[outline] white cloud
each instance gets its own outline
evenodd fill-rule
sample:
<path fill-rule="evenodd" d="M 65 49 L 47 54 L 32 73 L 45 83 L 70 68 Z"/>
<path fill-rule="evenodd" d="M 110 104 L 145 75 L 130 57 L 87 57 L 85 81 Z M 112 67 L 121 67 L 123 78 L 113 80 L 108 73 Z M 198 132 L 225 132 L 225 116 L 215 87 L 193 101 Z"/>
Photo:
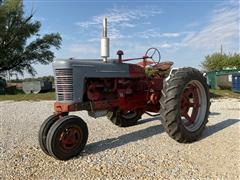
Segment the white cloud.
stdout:
<path fill-rule="evenodd" d="M 74 23 L 78 26 L 83 30 L 96 29 L 100 30 L 101 28 L 102 19 L 103 17 L 107 17 L 108 18 L 109 26 L 109 36 L 114 39 L 128 38 L 133 36 L 132 35 L 126 36 L 121 33 L 122 30 L 128 28 L 135 28 L 137 24 L 136 23 L 137 19 L 143 21 L 143 19 L 147 19 L 149 17 L 154 16 L 158 14 L 161 14 L 162 12 L 159 8 L 151 7 L 139 8 L 131 9 L 124 7 L 125 8 L 121 8 L 117 7 L 119 8 L 114 8 L 107 11 L 107 13 L 102 14 L 95 16 L 93 16 L 90 20 L 81 22 Z"/>
<path fill-rule="evenodd" d="M 180 33 L 163 33 L 162 36 L 165 37 L 176 37 L 180 36 Z"/>
<path fill-rule="evenodd" d="M 121 27 L 123 27 L 126 28 L 124 27 L 128 28 L 132 28 L 136 26 L 137 25 L 130 23 L 124 22 L 120 24 L 117 24 Z"/>
<path fill-rule="evenodd" d="M 177 47 L 178 47 L 179 43 L 161 42 L 160 40 L 152 41 L 145 41 L 144 43 L 137 41 L 129 41 L 127 42 L 123 40 L 113 40 L 111 44 L 111 57 L 116 57 L 116 51 L 120 49 L 124 51 L 124 58 L 136 57 L 140 57 L 144 55 L 147 49 L 151 48 L 149 47 L 154 47 L 160 50 L 160 52 L 163 56 L 167 55 L 165 54 L 170 51 L 170 52 Z"/>
<path fill-rule="evenodd" d="M 70 46 L 69 51 L 75 57 L 90 57 L 100 57 L 100 38 L 98 38 L 101 31 L 102 16 L 107 16 L 109 21 L 109 36 L 111 39 L 111 57 L 116 57 L 116 51 L 120 49 L 124 50 L 126 56 L 142 56 L 149 47 L 154 47 L 159 48 L 162 54 L 174 54 L 175 49 L 176 50 L 187 48 L 195 48 L 205 53 L 207 49 L 210 53 L 214 50 L 218 50 L 221 44 L 222 44 L 225 50 L 237 48 L 238 43 L 236 43 L 239 39 L 239 23 L 238 8 L 230 5 L 214 11 L 207 24 L 205 27 L 200 28 L 200 24 L 196 22 L 192 26 L 198 26 L 199 31 L 192 31 L 172 32 L 162 32 L 156 28 L 150 28 L 142 32 L 137 31 L 138 25 L 141 24 L 147 23 L 147 17 L 156 15 L 157 14 L 161 14 L 161 11 L 156 11 L 152 13 L 148 14 L 149 10 L 133 9 L 135 10 L 123 9 L 114 9 L 110 10 L 106 13 L 95 16 L 86 21 L 77 23 L 77 25 L 87 32 L 88 34 L 95 33 L 93 37 L 90 34 L 89 39 L 86 43 L 77 43 Z M 136 32 L 133 34 L 127 31 L 130 27 Z M 122 34 L 123 30 L 129 34 Z M 146 38 L 143 43 L 141 38 Z M 125 38 L 135 38 L 129 40 Z"/>
<path fill-rule="evenodd" d="M 114 26 L 116 24 L 125 27 L 135 27 L 135 25 L 133 23 L 134 20 L 136 20 L 140 19 L 144 17 L 148 17 L 153 16 L 157 14 L 161 14 L 163 12 L 157 8 L 149 7 L 142 8 L 140 9 L 138 8 L 134 9 L 130 9 L 125 7 L 123 8 L 115 8 L 108 10 L 108 12 L 107 13 L 96 16 L 93 16 L 90 20 L 82 22 L 77 22 L 76 24 L 81 27 L 84 28 L 89 28 L 90 26 L 97 25 L 102 23 L 102 19 L 103 17 L 107 17 L 110 24 Z"/>
<path fill-rule="evenodd" d="M 124 58 L 133 57 L 140 57 L 144 55 L 147 49 L 151 47 L 155 47 L 159 49 L 162 54 L 163 51 L 166 52 L 166 50 L 170 50 L 176 47 L 178 45 L 175 43 L 170 43 L 166 42 L 164 43 L 158 42 L 154 42 L 148 41 L 150 42 L 141 43 L 137 41 L 130 41 L 126 42 L 123 38 L 119 40 L 115 39 L 110 42 L 110 58 L 117 58 L 116 52 L 120 49 L 124 51 Z M 99 42 L 94 41 L 92 42 L 80 43 L 76 43 L 69 46 L 65 49 L 64 54 L 58 55 L 59 56 L 69 58 L 71 57 L 76 58 L 101 58 L 100 55 L 100 46 Z"/>
<path fill-rule="evenodd" d="M 146 38 L 146 39 L 150 38 L 154 38 L 161 37 L 162 36 L 160 32 L 161 31 L 159 31 L 155 29 L 148 29 L 142 32 L 138 33 L 140 38 Z"/>
<path fill-rule="evenodd" d="M 159 46 L 162 48 L 170 48 L 174 45 L 167 43 L 165 43 Z"/>
<path fill-rule="evenodd" d="M 219 9 L 215 10 L 208 24 L 203 28 L 200 31 L 196 32 L 189 33 L 182 42 L 183 46 L 190 46 L 195 48 L 210 49 L 219 49 L 220 45 L 222 44 L 225 50 L 239 50 L 239 43 L 239 5 L 235 6 L 232 4 L 229 5 Z"/>
<path fill-rule="evenodd" d="M 181 34 L 176 32 L 172 33 L 174 32 L 169 32 L 161 33 L 161 31 L 157 29 L 146 29 L 148 30 L 138 33 L 139 37 L 148 39 L 149 38 L 158 38 L 165 37 L 169 38 L 174 37 L 179 37 L 180 35 Z"/>
<path fill-rule="evenodd" d="M 88 40 L 86 41 L 91 42 L 99 42 L 100 44 L 100 38 L 99 37 L 97 38 L 91 38 Z"/>

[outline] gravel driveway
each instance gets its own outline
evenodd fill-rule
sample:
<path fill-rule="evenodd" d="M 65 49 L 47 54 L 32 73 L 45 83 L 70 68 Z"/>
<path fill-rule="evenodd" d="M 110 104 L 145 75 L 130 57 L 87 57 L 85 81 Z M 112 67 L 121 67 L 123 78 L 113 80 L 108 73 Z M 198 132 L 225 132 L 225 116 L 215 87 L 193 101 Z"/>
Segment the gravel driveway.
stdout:
<path fill-rule="evenodd" d="M 120 128 L 112 124 L 105 118 L 94 119 L 88 116 L 86 112 L 73 113 L 78 115 L 84 119 L 87 123 L 89 128 L 89 136 L 88 143 L 84 151 L 80 156 L 66 162 L 56 160 L 44 154 L 39 147 L 37 137 L 39 128 L 44 119 L 52 113 L 53 105 L 53 101 L 47 101 L 31 102 L 27 101 L 17 102 L 6 101 L 0 103 L 0 179 L 161 179 L 214 179 L 218 178 L 223 179 L 240 179 L 240 100 L 234 99 L 220 99 L 216 100 L 212 100 L 211 113 L 207 127 L 203 134 L 202 139 L 192 144 L 179 144 L 167 136 L 158 118 L 152 118 L 145 115 L 138 125 L 127 128 Z"/>

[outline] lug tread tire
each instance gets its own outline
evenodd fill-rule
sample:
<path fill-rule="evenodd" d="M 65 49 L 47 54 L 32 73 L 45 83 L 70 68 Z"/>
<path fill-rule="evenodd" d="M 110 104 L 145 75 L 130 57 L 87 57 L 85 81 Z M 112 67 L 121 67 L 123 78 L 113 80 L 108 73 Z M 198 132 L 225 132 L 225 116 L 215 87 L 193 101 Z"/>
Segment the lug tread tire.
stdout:
<path fill-rule="evenodd" d="M 209 111 L 210 105 L 209 96 L 209 92 L 205 77 L 203 76 L 201 72 L 196 69 L 188 67 L 190 68 L 181 68 L 171 74 L 169 79 L 165 81 L 164 80 L 162 92 L 163 95 L 160 100 L 161 109 L 160 111 L 160 115 L 163 127 L 170 137 L 177 141 L 181 143 L 192 142 L 198 139 L 205 127 L 208 120 Z M 207 102 L 206 109 L 206 113 L 203 121 L 200 127 L 195 131 L 191 132 L 186 129 L 182 123 L 180 112 L 180 103 L 181 93 L 184 89 L 186 84 L 192 80 L 198 80 L 203 86 L 206 93 Z"/>

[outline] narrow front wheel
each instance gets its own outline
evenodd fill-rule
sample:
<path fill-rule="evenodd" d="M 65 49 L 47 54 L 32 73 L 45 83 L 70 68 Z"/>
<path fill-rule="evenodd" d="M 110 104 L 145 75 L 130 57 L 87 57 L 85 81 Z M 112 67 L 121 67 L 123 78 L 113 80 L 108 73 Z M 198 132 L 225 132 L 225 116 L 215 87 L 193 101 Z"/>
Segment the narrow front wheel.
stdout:
<path fill-rule="evenodd" d="M 72 116 L 66 116 L 61 118 L 53 124 L 48 133 L 46 143 L 49 154 L 53 156 L 55 158 L 61 160 L 67 160 L 73 158 L 73 157 L 78 155 L 84 148 L 86 144 L 88 137 L 88 131 L 87 124 L 79 117 L 71 115 Z"/>

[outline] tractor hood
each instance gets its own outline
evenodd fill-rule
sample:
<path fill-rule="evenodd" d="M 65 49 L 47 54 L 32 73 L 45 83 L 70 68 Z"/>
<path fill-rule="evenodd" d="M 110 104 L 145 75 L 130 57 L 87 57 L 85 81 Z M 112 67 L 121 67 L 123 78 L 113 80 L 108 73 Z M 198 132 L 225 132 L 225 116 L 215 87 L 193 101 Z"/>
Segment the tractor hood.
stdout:
<path fill-rule="evenodd" d="M 85 79 L 88 78 L 132 78 L 141 76 L 145 76 L 144 69 L 137 65 L 124 63 L 119 63 L 114 60 L 108 60 L 108 62 L 104 62 L 100 59 L 61 59 L 54 61 L 53 66 L 55 78 L 56 86 L 57 101 L 62 102 L 74 103 L 75 102 L 82 102 L 85 85 Z"/>

